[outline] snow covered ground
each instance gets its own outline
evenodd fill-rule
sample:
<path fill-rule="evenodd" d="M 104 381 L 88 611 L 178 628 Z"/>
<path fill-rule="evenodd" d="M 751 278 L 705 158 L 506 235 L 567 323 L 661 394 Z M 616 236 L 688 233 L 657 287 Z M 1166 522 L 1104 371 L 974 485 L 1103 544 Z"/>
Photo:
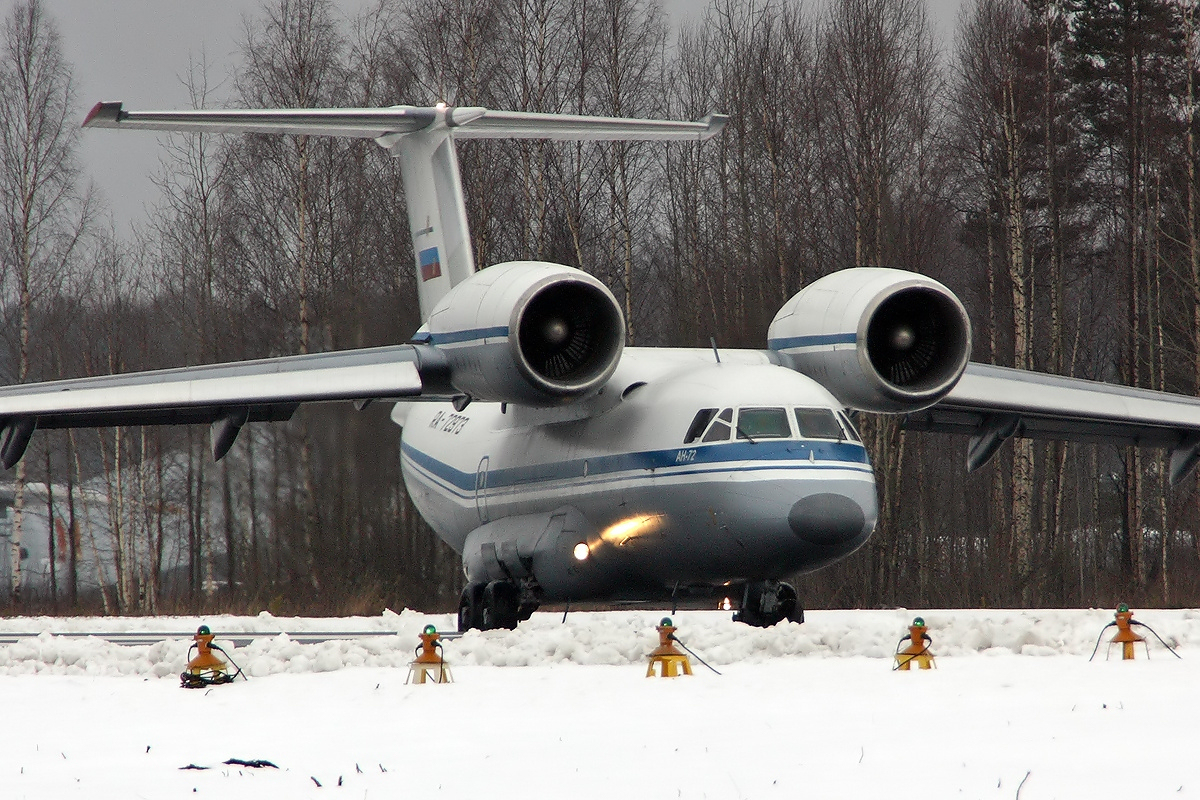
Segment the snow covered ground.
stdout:
<path fill-rule="evenodd" d="M 25 618 L 0 621 L 0 633 L 25 632 L 31 636 L 0 648 L 0 703 L 7 735 L 0 749 L 0 798 L 319 798 L 324 797 L 648 798 L 893 797 L 1047 798 L 1199 796 L 1200 611 L 1139 611 L 1135 618 L 1153 627 L 1183 658 L 1177 659 L 1155 640 L 1133 662 L 1087 658 L 1112 611 L 810 611 L 807 623 L 757 630 L 730 623 L 728 613 L 683 611 L 674 616 L 683 642 L 721 672 L 720 677 L 694 662 L 695 676 L 668 680 L 643 678 L 660 611 L 538 615 L 513 632 L 470 633 L 445 645 L 456 682 L 450 685 L 404 685 L 418 632 L 428 622 L 449 630 L 451 617 L 410 612 L 334 620 L 251 617 L 100 619 Z M 396 635 L 305 645 L 275 632 L 229 652 L 251 679 L 203 691 L 178 688 L 190 641 L 179 639 L 132 647 L 53 635 L 84 631 L 189 631 L 202 621 L 216 632 L 395 631 Z M 929 624 L 938 670 L 893 672 L 891 654 L 916 612 Z M 228 759 L 271 761 L 278 768 L 225 765 Z"/>

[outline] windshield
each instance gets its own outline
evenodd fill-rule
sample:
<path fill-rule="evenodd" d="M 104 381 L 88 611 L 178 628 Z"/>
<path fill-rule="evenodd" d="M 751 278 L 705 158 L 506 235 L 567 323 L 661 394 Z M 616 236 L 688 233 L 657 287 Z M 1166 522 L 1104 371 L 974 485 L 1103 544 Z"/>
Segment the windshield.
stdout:
<path fill-rule="evenodd" d="M 781 408 L 744 408 L 739 410 L 737 428 L 738 438 L 745 439 L 774 438 L 791 438 L 791 431 L 785 409 Z"/>
<path fill-rule="evenodd" d="M 706 443 L 720 441 L 727 441 L 730 437 L 732 417 L 732 409 L 726 408 L 720 412 L 718 416 L 711 424 L 702 441 Z"/>
<path fill-rule="evenodd" d="M 832 410 L 825 408 L 796 408 L 795 414 L 801 437 L 807 439 L 844 439 L 845 435 Z"/>

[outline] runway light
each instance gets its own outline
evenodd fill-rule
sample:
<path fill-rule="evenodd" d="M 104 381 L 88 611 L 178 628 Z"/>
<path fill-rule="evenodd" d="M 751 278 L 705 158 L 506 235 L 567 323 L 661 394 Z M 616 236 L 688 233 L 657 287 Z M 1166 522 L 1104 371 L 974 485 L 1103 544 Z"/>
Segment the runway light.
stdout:
<path fill-rule="evenodd" d="M 935 658 L 929 649 L 932 642 L 931 637 L 926 633 L 927 629 L 923 617 L 915 617 L 909 629 L 909 634 L 902 637 L 898 643 L 894 657 L 895 663 L 892 670 L 909 671 L 914 660 L 918 663 L 920 669 L 927 670 L 936 666 Z M 901 651 L 900 646 L 906 639 L 910 644 Z"/>
<path fill-rule="evenodd" d="M 581 561 L 585 561 L 588 557 L 590 553 L 590 550 L 586 542 L 580 542 L 573 548 L 573 554 L 576 560 Z"/>
<path fill-rule="evenodd" d="M 420 641 L 416 658 L 410 663 L 406 684 L 423 684 L 430 682 L 437 684 L 444 684 L 454 682 L 449 667 L 445 660 L 439 635 L 435 626 L 427 623 L 419 637 Z"/>
<path fill-rule="evenodd" d="M 650 654 L 646 677 L 652 677 L 657 674 L 663 677 L 675 677 L 679 675 L 692 675 L 691 665 L 688 656 L 675 647 L 674 643 L 679 640 L 673 636 L 676 629 L 670 617 L 664 617 L 656 628 L 660 638 L 659 646 L 653 650 Z"/>

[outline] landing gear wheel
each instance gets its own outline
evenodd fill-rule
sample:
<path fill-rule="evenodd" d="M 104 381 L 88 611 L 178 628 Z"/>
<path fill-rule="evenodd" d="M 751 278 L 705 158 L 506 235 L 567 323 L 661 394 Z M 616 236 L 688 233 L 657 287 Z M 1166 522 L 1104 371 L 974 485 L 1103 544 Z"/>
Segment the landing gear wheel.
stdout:
<path fill-rule="evenodd" d="M 518 625 L 520 590 L 513 583 L 506 581 L 494 581 L 487 584 L 483 592 L 481 626 L 482 630 L 502 629 L 515 629 Z"/>
<path fill-rule="evenodd" d="M 734 621 L 758 627 L 770 627 L 785 619 L 802 623 L 804 619 L 803 609 L 799 607 L 797 594 L 795 588 L 789 584 L 777 581 L 765 581 L 747 584 L 744 591 L 742 607 L 733 617 Z"/>
<path fill-rule="evenodd" d="M 466 632 L 470 628 L 482 628 L 482 613 L 484 589 L 484 584 L 474 583 L 464 587 L 460 600 L 458 614 L 458 632 Z"/>

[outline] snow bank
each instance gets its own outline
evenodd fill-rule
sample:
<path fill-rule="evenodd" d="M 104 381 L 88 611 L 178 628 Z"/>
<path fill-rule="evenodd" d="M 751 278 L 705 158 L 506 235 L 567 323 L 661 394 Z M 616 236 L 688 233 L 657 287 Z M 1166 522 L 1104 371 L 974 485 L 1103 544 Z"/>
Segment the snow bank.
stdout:
<path fill-rule="evenodd" d="M 318 673 L 358 667 L 406 668 L 418 643 L 417 635 L 427 623 L 452 631 L 454 618 L 406 610 L 398 614 L 387 610 L 378 617 L 321 618 L 277 618 L 265 612 L 255 617 L 217 616 L 205 618 L 13 618 L 0 622 L 0 633 L 29 633 L 14 644 L 0 646 L 0 675 L 46 674 L 163 677 L 174 679 L 186 665 L 191 638 L 165 636 L 209 624 L 234 662 L 253 678 L 282 673 Z M 674 616 L 680 640 L 712 665 L 767 662 L 775 659 L 861 657 L 889 660 L 915 614 L 924 617 L 933 638 L 932 652 L 939 657 L 1014 655 L 1090 655 L 1102 628 L 1113 619 L 1111 610 L 995 610 L 896 611 L 810 611 L 805 624 L 785 623 L 764 630 L 733 623 L 728 612 L 683 611 Z M 564 623 L 560 614 L 538 613 L 514 631 L 471 632 L 445 642 L 445 658 L 456 666 L 528 667 L 565 664 L 620 665 L 643 663 L 658 639 L 654 627 L 665 613 L 661 611 L 572 612 Z M 1200 647 L 1200 609 L 1137 611 L 1134 619 L 1152 627 L 1172 648 Z M 121 646 L 94 637 L 78 638 L 62 635 L 95 632 L 164 632 L 164 639 L 151 645 Z M 301 643 L 283 632 L 347 631 L 347 637 L 314 644 Z M 262 634 L 241 648 L 220 640 L 222 634 Z M 1150 635 L 1151 657 L 1171 657 Z M 354 639 L 351 634 L 370 631 L 384 634 Z"/>

